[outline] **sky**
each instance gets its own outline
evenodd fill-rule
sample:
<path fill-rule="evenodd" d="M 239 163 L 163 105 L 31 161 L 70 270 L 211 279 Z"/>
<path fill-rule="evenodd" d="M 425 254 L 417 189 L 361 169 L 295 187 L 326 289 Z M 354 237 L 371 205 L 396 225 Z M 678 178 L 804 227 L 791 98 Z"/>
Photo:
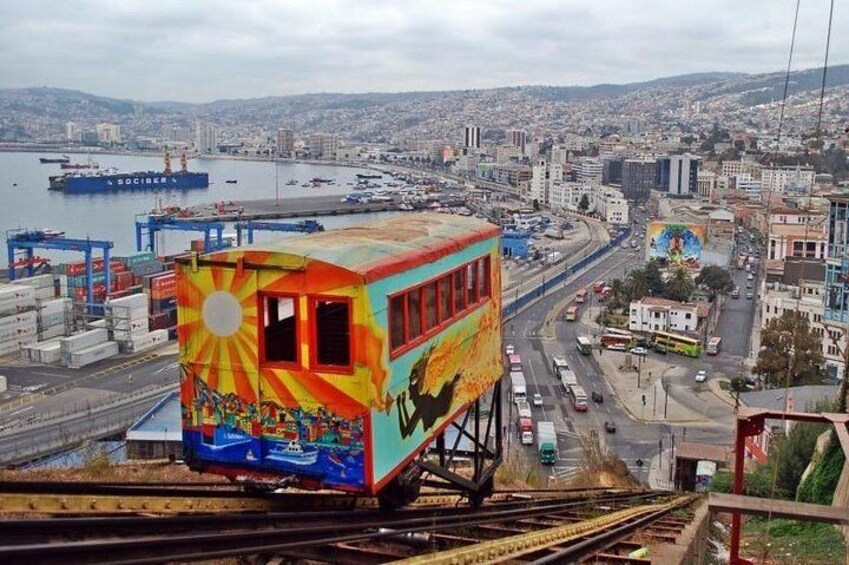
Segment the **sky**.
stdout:
<path fill-rule="evenodd" d="M 47 86 L 80 90 L 100 95 L 146 101 L 169 100 L 192 102 L 318 92 L 381 92 L 466 89 L 537 84 L 566 86 L 632 82 L 695 72 L 728 71 L 756 73 L 778 71 L 786 68 L 796 0 L 450 0 L 70 0 L 0 0 L 0 88 Z M 821 67 L 824 54 L 829 0 L 802 1 L 793 68 Z M 836 1 L 830 59 L 832 64 L 849 63 L 849 6 Z"/>

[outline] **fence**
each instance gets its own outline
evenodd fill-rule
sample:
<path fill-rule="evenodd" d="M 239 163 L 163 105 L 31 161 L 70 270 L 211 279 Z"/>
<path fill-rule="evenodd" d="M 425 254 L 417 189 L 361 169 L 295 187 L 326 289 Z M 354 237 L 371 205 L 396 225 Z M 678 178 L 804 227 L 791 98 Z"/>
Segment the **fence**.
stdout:
<path fill-rule="evenodd" d="M 545 295 L 547 289 L 552 289 L 564 282 L 571 276 L 582 270 L 609 252 L 615 249 L 629 236 L 630 230 L 626 228 L 608 243 L 589 254 L 585 257 L 554 275 L 549 280 L 543 279 L 541 284 L 521 295 L 517 295 L 515 299 L 508 304 L 504 305 L 502 309 L 502 319 L 507 320 L 518 314 L 519 311 Z"/>

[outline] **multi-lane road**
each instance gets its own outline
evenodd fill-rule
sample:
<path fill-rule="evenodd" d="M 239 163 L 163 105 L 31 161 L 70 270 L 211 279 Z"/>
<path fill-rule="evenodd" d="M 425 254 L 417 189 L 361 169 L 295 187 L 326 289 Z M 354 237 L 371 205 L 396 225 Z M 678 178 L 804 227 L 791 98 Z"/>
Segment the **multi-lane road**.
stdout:
<path fill-rule="evenodd" d="M 637 477 L 646 481 L 650 459 L 669 449 L 673 433 L 678 440 L 728 444 L 733 418 L 731 411 L 702 386 L 695 385 L 692 378 L 699 369 L 707 369 L 711 378 L 735 376 L 741 369 L 743 359 L 748 353 L 748 344 L 754 312 L 754 300 L 728 300 L 714 335 L 723 336 L 724 348 L 720 356 L 695 359 L 672 355 L 663 361 L 679 366 L 678 377 L 671 377 L 670 397 L 683 406 L 703 416 L 704 422 L 680 425 L 634 420 L 616 398 L 601 368 L 593 357 L 579 354 L 575 346 L 577 335 L 592 333 L 579 322 L 566 322 L 551 317 L 552 312 L 579 289 L 589 287 L 594 281 L 622 277 L 627 271 L 640 267 L 644 262 L 643 254 L 617 248 L 587 270 L 574 277 L 504 325 L 504 342 L 513 344 L 524 362 L 529 398 L 538 392 L 543 398 L 543 407 L 533 407 L 535 421 L 552 420 L 559 433 L 559 461 L 552 467 L 540 467 L 544 476 L 568 478 L 580 464 L 582 452 L 575 434 L 597 433 L 605 445 L 622 459 Z M 553 355 L 564 355 L 588 394 L 593 391 L 603 393 L 604 403 L 592 403 L 587 413 L 574 412 L 560 382 L 554 378 L 551 361 Z M 514 432 L 511 436 L 511 449 L 525 450 L 530 464 L 536 464 L 536 447 L 519 445 Z M 604 421 L 615 421 L 617 432 L 604 432 Z M 738 286 L 745 288 L 745 271 L 734 274 Z M 546 324 L 547 316 L 554 327 L 554 333 Z M 507 405 L 505 413 L 515 415 Z M 515 422 L 509 422 L 510 430 L 515 429 Z"/>

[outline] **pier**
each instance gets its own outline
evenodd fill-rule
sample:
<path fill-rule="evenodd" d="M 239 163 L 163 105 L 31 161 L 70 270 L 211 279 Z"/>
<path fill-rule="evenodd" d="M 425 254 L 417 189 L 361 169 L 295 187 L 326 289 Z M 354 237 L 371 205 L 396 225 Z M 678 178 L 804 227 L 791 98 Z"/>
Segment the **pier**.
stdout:
<path fill-rule="evenodd" d="M 223 203 L 209 203 L 183 208 L 189 215 L 180 215 L 180 220 L 203 222 L 215 220 L 229 222 L 251 220 L 266 220 L 322 216 L 330 216 L 392 211 L 398 211 L 401 203 L 401 196 L 392 196 L 392 201 L 380 202 L 356 203 L 343 202 L 343 195 L 251 200 L 234 200 Z"/>

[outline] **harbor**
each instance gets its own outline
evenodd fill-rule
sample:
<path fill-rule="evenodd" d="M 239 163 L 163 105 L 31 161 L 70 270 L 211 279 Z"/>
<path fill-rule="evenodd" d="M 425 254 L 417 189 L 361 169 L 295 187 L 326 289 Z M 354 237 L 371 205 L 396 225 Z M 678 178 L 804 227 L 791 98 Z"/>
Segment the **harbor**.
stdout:
<path fill-rule="evenodd" d="M 390 195 L 383 201 L 354 202 L 335 196 L 316 196 L 275 199 L 237 200 L 224 202 L 201 204 L 179 210 L 181 220 L 203 222 L 212 220 L 230 222 L 249 220 L 264 220 L 332 216 L 401 211 L 402 197 L 398 195 Z"/>

